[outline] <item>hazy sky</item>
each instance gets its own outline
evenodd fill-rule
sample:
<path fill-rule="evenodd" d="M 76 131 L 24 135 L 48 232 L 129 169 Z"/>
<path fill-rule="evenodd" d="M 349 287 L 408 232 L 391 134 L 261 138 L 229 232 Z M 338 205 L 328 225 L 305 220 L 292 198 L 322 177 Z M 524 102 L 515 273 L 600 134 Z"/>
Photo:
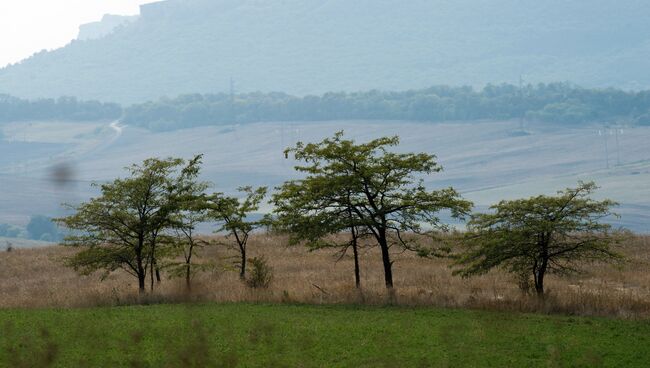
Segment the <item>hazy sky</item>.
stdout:
<path fill-rule="evenodd" d="M 127 15 L 139 14 L 138 5 L 153 2 L 153 0 L 0 0 L 0 68 L 9 63 L 14 63 L 27 57 L 40 50 L 57 48 L 66 44 L 77 36 L 79 24 L 100 20 L 105 13 Z"/>

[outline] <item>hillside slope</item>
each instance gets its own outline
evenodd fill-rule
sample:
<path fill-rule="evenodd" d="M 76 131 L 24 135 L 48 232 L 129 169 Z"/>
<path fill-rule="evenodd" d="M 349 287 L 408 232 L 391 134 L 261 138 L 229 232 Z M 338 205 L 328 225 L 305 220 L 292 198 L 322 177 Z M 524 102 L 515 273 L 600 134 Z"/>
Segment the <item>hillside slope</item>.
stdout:
<path fill-rule="evenodd" d="M 62 49 L 40 53 L 20 63 L 0 70 L 0 91 L 23 97 L 45 97 L 65 95 L 127 103 L 186 93 L 228 91 L 233 77 L 237 91 L 282 91 L 300 95 L 340 90 L 395 89 L 421 88 L 436 84 L 462 84 L 481 85 L 486 83 L 517 82 L 522 74 L 527 82 L 569 81 L 588 87 L 615 86 L 625 88 L 649 87 L 650 25 L 650 3 L 642 0 L 578 0 L 574 1 L 466 0 L 360 0 L 356 1 L 336 0 L 170 0 L 143 6 L 141 18 L 98 40 L 74 41 Z"/>
<path fill-rule="evenodd" d="M 397 134 L 401 137 L 400 150 L 412 152 L 429 152 L 437 155 L 444 171 L 426 178 L 427 187 L 436 188 L 454 186 L 481 209 L 500 200 L 553 192 L 576 184 L 578 180 L 594 180 L 603 188 L 597 192 L 599 197 L 608 197 L 621 203 L 619 224 L 640 232 L 650 232 L 650 149 L 647 144 L 650 140 L 650 127 L 634 127 L 605 130 L 601 125 L 585 125 L 577 128 L 548 124 L 532 124 L 526 127 L 527 135 L 520 134 L 518 121 L 423 123 L 403 121 L 333 121 L 329 122 L 276 122 L 204 127 L 167 132 L 152 132 L 135 127 L 92 123 L 14 123 L 0 126 L 7 140 L 0 145 L 0 178 L 4 189 L 0 193 L 0 222 L 24 226 L 33 214 L 56 216 L 63 214 L 60 203 L 84 201 L 96 192 L 89 186 L 91 181 L 111 180 L 124 174 L 124 167 L 151 157 L 189 157 L 204 153 L 203 177 L 215 184 L 214 191 L 234 192 L 238 186 L 247 185 L 277 186 L 285 180 L 296 177 L 292 162 L 284 158 L 283 150 L 297 141 L 314 142 L 342 130 L 355 139 L 365 141 L 378 137 Z M 66 162 L 75 181 L 61 185 L 52 180 L 52 170 Z"/>

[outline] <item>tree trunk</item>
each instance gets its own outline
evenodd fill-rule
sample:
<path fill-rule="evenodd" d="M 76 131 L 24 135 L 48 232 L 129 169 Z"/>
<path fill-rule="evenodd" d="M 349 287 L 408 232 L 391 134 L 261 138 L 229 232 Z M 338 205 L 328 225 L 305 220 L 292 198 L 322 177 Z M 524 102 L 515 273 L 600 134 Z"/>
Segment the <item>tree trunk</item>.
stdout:
<path fill-rule="evenodd" d="M 185 257 L 186 263 L 186 273 L 185 277 L 186 281 L 186 287 L 188 291 L 191 291 L 191 264 L 193 253 L 194 244 L 192 239 L 190 237 L 189 247 L 188 251 Z"/>
<path fill-rule="evenodd" d="M 142 263 L 142 256 L 139 252 L 136 255 L 137 268 L 137 272 L 139 291 L 140 295 L 145 293 L 146 271 L 143 266 Z"/>
<path fill-rule="evenodd" d="M 186 287 L 188 291 L 191 290 L 191 267 L 190 263 L 187 263 L 186 266 L 186 273 L 185 277 L 186 281 Z"/>
<path fill-rule="evenodd" d="M 150 269 L 150 289 L 153 293 L 154 287 L 154 269 L 153 260 L 151 260 Z"/>
<path fill-rule="evenodd" d="M 161 281 L 160 269 L 157 264 L 157 262 L 154 258 L 155 269 L 156 273 L 156 280 L 159 285 Z"/>
<path fill-rule="evenodd" d="M 542 296 L 544 295 L 544 279 L 546 270 L 546 266 L 547 264 L 545 260 L 542 265 L 537 272 L 535 276 L 535 287 L 537 295 L 541 297 Z"/>
<path fill-rule="evenodd" d="M 351 227 L 352 241 L 352 245 L 354 260 L 355 285 L 357 289 L 360 289 L 361 285 L 360 276 L 360 270 L 359 259 L 358 248 L 357 235 L 354 227 Z"/>
<path fill-rule="evenodd" d="M 144 274 L 144 270 L 141 271 L 143 272 L 138 274 L 139 292 L 140 294 L 144 294 L 145 292 L 145 285 L 146 275 Z"/>
<path fill-rule="evenodd" d="M 241 246 L 240 247 L 241 262 L 240 267 L 240 278 L 241 280 L 245 280 L 246 266 L 246 248 Z"/>
<path fill-rule="evenodd" d="M 385 282 L 386 288 L 392 291 L 393 287 L 392 266 L 392 262 L 390 261 L 390 257 L 388 244 L 386 236 L 386 229 L 379 229 L 379 235 L 378 242 L 381 249 L 383 265 L 384 269 Z"/>
<path fill-rule="evenodd" d="M 537 270 L 535 277 L 535 287 L 537 295 L 541 298 L 544 294 L 544 280 L 545 274 L 547 270 L 548 265 L 549 257 L 548 245 L 550 240 L 550 234 L 543 234 L 541 238 L 541 246 L 542 250 L 541 255 L 541 264 Z"/>

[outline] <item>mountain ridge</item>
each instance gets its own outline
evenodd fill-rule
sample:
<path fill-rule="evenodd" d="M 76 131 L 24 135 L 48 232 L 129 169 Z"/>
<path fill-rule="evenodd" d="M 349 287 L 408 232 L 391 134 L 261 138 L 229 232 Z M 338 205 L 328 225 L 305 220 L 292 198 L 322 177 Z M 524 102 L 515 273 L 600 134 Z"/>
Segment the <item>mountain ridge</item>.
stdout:
<path fill-rule="evenodd" d="M 0 69 L 0 92 L 27 98 L 73 96 L 127 104 L 187 93 L 208 93 L 229 92 L 232 77 L 237 92 L 282 91 L 297 95 L 319 94 L 330 91 L 401 90 L 441 84 L 482 86 L 489 83 L 517 83 L 521 75 L 527 82 L 569 81 L 585 87 L 613 87 L 639 89 L 650 87 L 650 76 L 644 72 L 650 64 L 650 2 L 631 0 L 621 4 L 612 0 L 572 1 L 551 0 L 543 2 L 507 0 L 481 1 L 413 0 L 405 3 L 396 0 L 322 1 L 275 0 L 271 1 L 243 0 L 169 0 L 145 5 L 139 18 L 99 39 L 73 41 L 64 48 L 37 54 L 23 62 Z"/>

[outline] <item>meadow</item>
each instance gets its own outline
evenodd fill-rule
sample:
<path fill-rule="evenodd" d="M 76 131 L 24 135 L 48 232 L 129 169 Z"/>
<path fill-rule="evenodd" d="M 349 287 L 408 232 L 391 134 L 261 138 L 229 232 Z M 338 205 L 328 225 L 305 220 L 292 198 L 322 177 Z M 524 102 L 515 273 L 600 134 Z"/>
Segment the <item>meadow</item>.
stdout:
<path fill-rule="evenodd" d="M 250 257 L 264 256 L 273 269 L 273 279 L 268 289 L 251 289 L 240 281 L 233 263 L 236 251 L 220 245 L 201 250 L 199 262 L 214 262 L 213 270 L 195 276 L 191 293 L 186 290 L 183 280 L 164 277 L 153 292 L 138 296 L 136 279 L 122 272 L 81 276 L 62 264 L 76 249 L 60 246 L 13 250 L 0 255 L 0 367 L 307 367 L 611 367 L 647 367 L 650 363 L 650 288 L 648 236 L 633 236 L 621 250 L 627 255 L 626 265 L 590 265 L 587 273 L 567 278 L 550 277 L 545 300 L 520 292 L 513 276 L 499 271 L 468 279 L 453 276 L 448 259 L 423 259 L 408 253 L 395 253 L 395 299 L 388 299 L 383 282 L 380 256 L 375 248 L 364 248 L 361 255 L 362 290 L 355 290 L 351 256 L 340 258 L 335 250 L 310 251 L 300 246 L 289 247 L 284 236 L 257 234 L 249 242 Z"/>
<path fill-rule="evenodd" d="M 341 367 L 591 367 L 609 366 L 647 367 L 650 362 L 650 322 L 596 318 L 543 316 L 526 314 L 404 307 L 277 305 L 239 304 L 166 305 L 81 309 L 0 310 L 0 366 L 15 367 Z"/>
<path fill-rule="evenodd" d="M 300 246 L 289 247 L 286 237 L 257 234 L 249 241 L 249 257 L 264 256 L 273 270 L 273 279 L 269 289 L 251 289 L 239 280 L 235 266 L 237 251 L 224 246 L 212 246 L 199 251 L 199 263 L 213 262 L 212 270 L 198 274 L 193 280 L 192 292 L 188 294 L 183 279 L 170 279 L 163 273 L 162 283 L 155 285 L 155 290 L 142 297 L 137 294 L 137 279 L 123 272 L 114 272 L 103 280 L 101 272 L 82 277 L 63 264 L 65 258 L 75 253 L 77 249 L 60 246 L 17 250 L 0 253 L 0 308 L 54 308 L 116 306 L 142 303 L 209 302 L 231 303 L 244 302 L 331 304 L 360 304 L 385 305 L 387 300 L 380 254 L 376 248 L 366 247 L 361 250 L 361 291 L 354 287 L 353 263 L 351 253 L 340 259 L 336 250 L 322 250 L 311 252 Z M 598 264 L 586 265 L 582 274 L 562 278 L 551 275 L 547 284 L 547 294 L 543 302 L 533 295 L 525 295 L 518 287 L 514 276 L 497 270 L 481 276 L 466 278 L 454 276 L 448 258 L 424 259 L 412 254 L 397 252 L 393 253 L 396 298 L 391 302 L 405 306 L 426 306 L 589 316 L 603 316 L 631 319 L 650 317 L 650 275 L 647 271 L 650 264 L 650 236 L 634 236 L 619 250 L 627 256 L 626 264 Z"/>

